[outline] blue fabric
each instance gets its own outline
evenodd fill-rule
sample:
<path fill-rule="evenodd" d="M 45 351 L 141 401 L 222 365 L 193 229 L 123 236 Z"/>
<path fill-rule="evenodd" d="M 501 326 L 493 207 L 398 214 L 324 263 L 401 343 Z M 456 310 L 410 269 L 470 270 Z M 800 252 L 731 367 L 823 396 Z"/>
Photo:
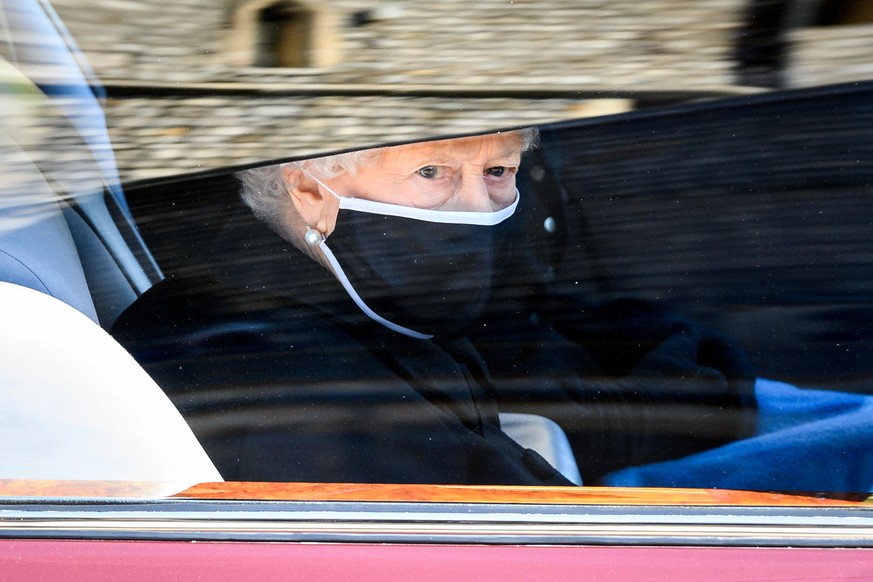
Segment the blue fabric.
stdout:
<path fill-rule="evenodd" d="M 701 453 L 671 461 L 629 468 L 614 472 L 606 477 L 606 484 L 616 486 L 717 488 L 753 490 L 810 492 L 873 492 L 873 397 L 846 393 L 798 388 L 781 382 L 759 379 L 755 385 L 759 406 L 759 423 L 756 436 Z"/>

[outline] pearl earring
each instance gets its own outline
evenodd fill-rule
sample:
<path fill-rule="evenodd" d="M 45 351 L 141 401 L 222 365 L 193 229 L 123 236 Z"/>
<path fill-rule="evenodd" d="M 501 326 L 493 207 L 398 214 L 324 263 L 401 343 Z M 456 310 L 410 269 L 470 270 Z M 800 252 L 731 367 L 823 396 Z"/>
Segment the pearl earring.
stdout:
<path fill-rule="evenodd" d="M 305 242 L 308 246 L 313 247 L 318 246 L 322 242 L 324 238 L 321 232 L 308 226 L 307 225 L 304 237 Z"/>

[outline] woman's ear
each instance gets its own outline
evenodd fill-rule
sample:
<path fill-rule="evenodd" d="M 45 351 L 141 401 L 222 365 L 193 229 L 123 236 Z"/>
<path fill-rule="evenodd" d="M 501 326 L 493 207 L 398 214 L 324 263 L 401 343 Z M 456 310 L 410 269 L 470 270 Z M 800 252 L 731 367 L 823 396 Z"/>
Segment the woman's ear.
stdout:
<path fill-rule="evenodd" d="M 326 192 L 320 184 L 310 177 L 298 166 L 289 164 L 283 168 L 283 177 L 293 204 L 297 212 L 307 225 L 317 229 L 323 233 L 328 234 L 328 229 L 332 230 L 335 221 L 334 196 Z"/>

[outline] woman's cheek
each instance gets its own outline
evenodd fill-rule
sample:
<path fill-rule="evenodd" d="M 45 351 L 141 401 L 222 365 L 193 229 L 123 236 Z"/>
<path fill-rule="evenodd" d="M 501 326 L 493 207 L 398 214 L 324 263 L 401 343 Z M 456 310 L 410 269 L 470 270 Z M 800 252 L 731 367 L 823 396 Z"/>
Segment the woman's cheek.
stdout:
<path fill-rule="evenodd" d="M 516 185 L 514 175 L 510 179 L 502 181 L 501 183 L 489 186 L 489 193 L 491 198 L 498 210 L 507 207 L 515 200 L 516 194 Z"/>

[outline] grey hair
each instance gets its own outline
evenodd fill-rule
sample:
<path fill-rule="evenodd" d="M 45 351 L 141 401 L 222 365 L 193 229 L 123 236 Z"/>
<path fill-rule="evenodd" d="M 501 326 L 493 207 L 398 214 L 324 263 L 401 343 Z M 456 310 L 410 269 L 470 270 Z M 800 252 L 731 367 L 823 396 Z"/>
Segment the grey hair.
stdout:
<path fill-rule="evenodd" d="M 526 152 L 537 148 L 539 144 L 539 130 L 535 127 L 530 127 L 517 130 L 522 139 L 522 152 Z"/>
<path fill-rule="evenodd" d="M 284 170 L 287 166 L 304 168 L 308 173 L 321 180 L 329 179 L 342 174 L 355 174 L 360 166 L 375 164 L 382 153 L 378 148 L 351 152 L 307 160 L 289 162 L 254 168 L 235 173 L 241 184 L 240 195 L 243 201 L 257 217 L 274 229 L 278 229 L 281 219 L 282 202 L 288 199 L 288 193 L 297 185 L 287 183 Z"/>
<path fill-rule="evenodd" d="M 361 166 L 370 166 L 378 163 L 382 153 L 382 148 L 377 148 L 350 152 L 301 161 L 290 162 L 254 168 L 238 172 L 236 176 L 241 182 L 240 194 L 243 201 L 259 219 L 265 222 L 274 230 L 278 230 L 282 219 L 282 202 L 287 200 L 289 191 L 297 185 L 286 183 L 284 168 L 291 166 L 303 168 L 311 175 L 321 180 L 329 179 L 344 174 L 354 175 Z M 522 152 L 536 148 L 539 137 L 537 128 L 526 128 L 516 131 L 522 137 Z"/>

